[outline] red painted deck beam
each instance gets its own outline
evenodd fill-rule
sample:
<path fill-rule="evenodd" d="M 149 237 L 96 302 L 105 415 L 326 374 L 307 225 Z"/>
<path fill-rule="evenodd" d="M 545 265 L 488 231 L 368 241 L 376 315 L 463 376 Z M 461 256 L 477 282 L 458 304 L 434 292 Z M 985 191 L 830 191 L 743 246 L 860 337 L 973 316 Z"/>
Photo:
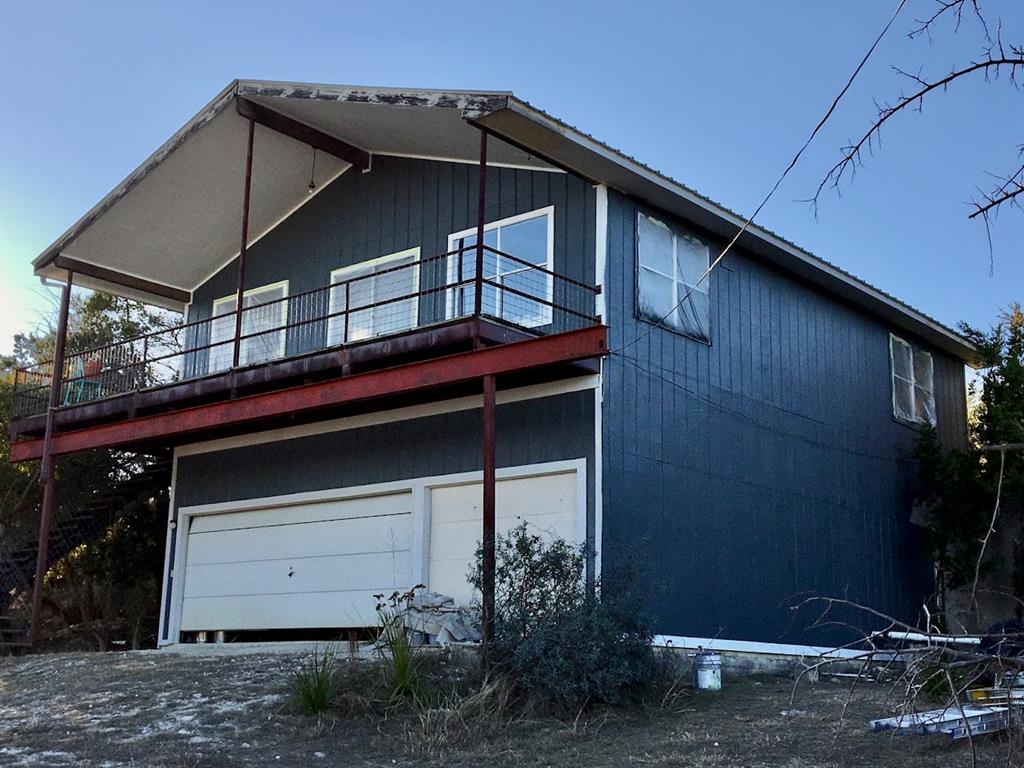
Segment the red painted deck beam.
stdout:
<path fill-rule="evenodd" d="M 249 396 L 237 399 L 55 434 L 52 438 L 52 455 L 62 455 L 90 449 L 119 447 L 174 438 L 224 427 L 258 424 L 261 420 L 459 384 L 514 372 L 601 356 L 607 351 L 607 330 L 603 325 L 477 350 L 386 369 Z M 10 460 L 14 463 L 41 458 L 43 439 L 37 438 L 11 443 Z"/>

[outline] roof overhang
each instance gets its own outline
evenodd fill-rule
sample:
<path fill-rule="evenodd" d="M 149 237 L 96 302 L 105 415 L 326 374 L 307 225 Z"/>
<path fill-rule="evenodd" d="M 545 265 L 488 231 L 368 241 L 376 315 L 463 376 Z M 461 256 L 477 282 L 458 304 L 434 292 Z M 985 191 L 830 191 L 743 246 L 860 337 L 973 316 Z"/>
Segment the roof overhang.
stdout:
<path fill-rule="evenodd" d="M 557 167 L 617 190 L 693 222 L 712 233 L 730 240 L 745 221 L 724 207 L 505 92 L 443 91 L 245 81 L 234 81 L 33 262 L 38 275 L 64 281 L 69 260 L 87 269 L 76 269 L 76 282 L 175 309 L 183 308 L 193 290 L 238 255 L 248 118 L 239 115 L 239 98 L 332 139 L 372 155 L 435 157 L 471 162 L 477 159 L 480 126 L 504 141 L 492 143 L 487 157 L 490 163 L 549 169 Z M 746 251 L 880 317 L 890 325 L 974 365 L 977 351 L 965 338 L 928 316 L 762 228 L 751 225 L 737 243 Z M 308 187 L 313 166 L 311 144 L 261 123 L 256 127 L 250 220 L 251 243 L 311 198 Z M 318 151 L 314 179 L 317 192 L 342 173 L 361 171 L 340 157 L 359 158 Z"/>

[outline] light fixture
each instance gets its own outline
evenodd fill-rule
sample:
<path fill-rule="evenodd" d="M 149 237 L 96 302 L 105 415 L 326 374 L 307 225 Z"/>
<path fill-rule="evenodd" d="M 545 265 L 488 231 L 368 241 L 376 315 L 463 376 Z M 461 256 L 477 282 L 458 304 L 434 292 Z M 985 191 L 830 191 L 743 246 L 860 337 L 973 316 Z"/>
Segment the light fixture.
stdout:
<path fill-rule="evenodd" d="M 316 191 L 316 186 L 314 178 L 315 174 L 316 150 L 314 146 L 313 150 L 311 171 L 310 180 L 308 186 L 308 193 L 312 195 Z"/>

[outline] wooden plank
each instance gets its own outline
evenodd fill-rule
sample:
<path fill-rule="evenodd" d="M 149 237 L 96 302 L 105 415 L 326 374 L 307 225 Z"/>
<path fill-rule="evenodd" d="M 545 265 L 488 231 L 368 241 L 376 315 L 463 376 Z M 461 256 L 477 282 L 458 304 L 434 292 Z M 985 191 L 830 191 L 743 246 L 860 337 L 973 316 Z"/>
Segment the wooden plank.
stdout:
<path fill-rule="evenodd" d="M 313 127 L 242 97 L 236 99 L 236 110 L 240 116 L 253 121 L 270 129 L 334 156 L 366 172 L 370 167 L 370 153 L 345 141 L 325 133 Z"/>
<path fill-rule="evenodd" d="M 190 292 L 138 277 L 121 273 L 114 270 L 95 265 L 59 254 L 53 260 L 53 264 L 58 267 L 82 275 L 134 290 L 169 299 L 187 305 L 191 300 Z"/>

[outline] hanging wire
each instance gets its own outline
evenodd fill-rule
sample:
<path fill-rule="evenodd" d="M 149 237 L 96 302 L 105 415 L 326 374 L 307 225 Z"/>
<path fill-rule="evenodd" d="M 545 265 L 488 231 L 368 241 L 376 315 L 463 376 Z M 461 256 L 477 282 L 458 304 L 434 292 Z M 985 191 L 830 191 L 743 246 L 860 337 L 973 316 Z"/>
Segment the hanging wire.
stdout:
<path fill-rule="evenodd" d="M 655 325 L 662 326 L 671 315 L 689 299 L 694 290 L 703 283 L 722 261 L 768 203 L 811 143 L 834 112 L 842 99 L 852 86 L 855 80 L 908 1 L 900 0 L 894 12 L 834 99 L 825 113 L 769 191 L 754 211 L 743 223 L 734 236 L 711 264 L 707 268 L 693 286 L 688 289 L 683 297 L 654 325 L 649 325 L 643 332 L 610 352 L 618 353 L 635 345 L 650 335 Z"/>
<path fill-rule="evenodd" d="M 316 190 L 315 177 L 315 168 L 317 148 L 313 148 L 311 171 L 310 180 L 308 186 L 308 190 L 309 194 L 313 194 Z"/>

